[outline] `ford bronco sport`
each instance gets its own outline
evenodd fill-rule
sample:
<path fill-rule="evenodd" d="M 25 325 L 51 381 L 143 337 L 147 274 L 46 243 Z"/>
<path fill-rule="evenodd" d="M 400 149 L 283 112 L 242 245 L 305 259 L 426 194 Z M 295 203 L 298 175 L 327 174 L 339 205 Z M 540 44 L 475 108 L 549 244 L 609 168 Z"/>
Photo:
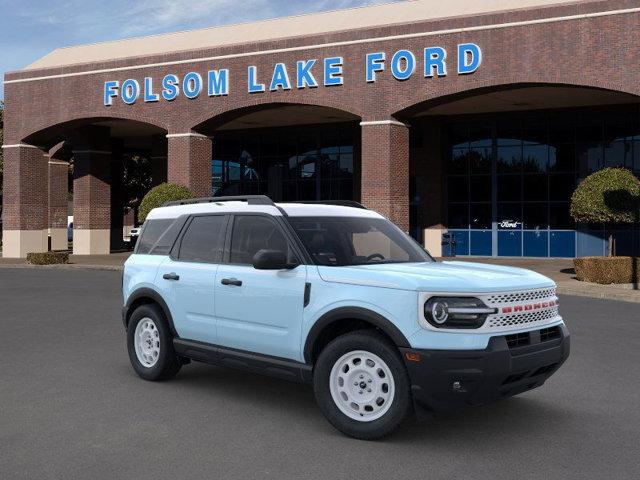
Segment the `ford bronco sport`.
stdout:
<path fill-rule="evenodd" d="M 390 221 L 354 202 L 298 203 L 274 203 L 266 196 L 208 198 L 171 202 L 149 213 L 133 255 L 126 261 L 123 278 L 123 317 L 130 360 L 136 373 L 145 380 L 170 379 L 190 360 L 243 369 L 312 384 L 319 407 L 330 423 L 347 435 L 363 439 L 378 438 L 392 431 L 413 407 L 419 417 L 466 405 L 477 405 L 518 394 L 542 385 L 569 356 L 569 334 L 559 314 L 554 281 L 525 269 L 461 262 L 437 261 Z"/>

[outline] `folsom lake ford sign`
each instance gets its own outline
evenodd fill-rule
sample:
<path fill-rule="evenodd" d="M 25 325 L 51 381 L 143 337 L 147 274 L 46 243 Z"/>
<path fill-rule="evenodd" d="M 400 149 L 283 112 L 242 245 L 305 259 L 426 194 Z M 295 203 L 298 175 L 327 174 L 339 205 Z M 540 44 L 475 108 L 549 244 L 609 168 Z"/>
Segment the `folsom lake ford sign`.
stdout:
<path fill-rule="evenodd" d="M 103 96 L 104 106 L 111 106 L 118 97 L 123 103 L 131 105 L 139 101 L 146 102 L 172 101 L 182 94 L 189 99 L 194 99 L 204 95 L 211 97 L 228 96 L 230 92 L 231 74 L 229 69 L 213 69 L 202 73 L 194 71 L 189 72 L 181 78 L 175 74 L 168 74 L 161 78 L 146 77 L 141 80 L 130 78 L 123 80 L 111 80 L 104 82 Z M 271 71 L 261 71 L 255 66 L 248 66 L 245 77 L 241 80 L 249 93 L 257 94 L 269 91 L 285 91 L 294 88 L 299 89 L 338 86 L 343 85 L 345 64 L 343 56 L 337 56 L 320 59 L 297 60 L 294 71 L 289 71 L 284 63 L 275 63 Z M 446 49 L 436 46 L 425 48 L 421 55 L 421 75 L 425 78 L 448 76 L 448 63 L 455 63 L 457 74 L 461 75 L 473 73 L 479 68 L 482 62 L 482 52 L 479 46 L 473 43 L 462 43 L 457 46 L 457 54 L 455 62 L 448 62 Z M 403 49 L 395 52 L 389 60 L 384 52 L 367 53 L 365 57 L 365 83 L 375 83 L 378 77 L 388 68 L 392 76 L 399 81 L 407 80 L 417 73 L 418 63 L 416 55 L 410 50 Z"/>

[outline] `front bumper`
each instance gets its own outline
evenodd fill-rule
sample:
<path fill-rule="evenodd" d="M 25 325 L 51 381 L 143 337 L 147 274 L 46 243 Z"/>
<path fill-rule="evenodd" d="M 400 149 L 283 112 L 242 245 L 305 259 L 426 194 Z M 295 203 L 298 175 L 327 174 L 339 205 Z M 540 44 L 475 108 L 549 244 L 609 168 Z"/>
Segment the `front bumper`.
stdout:
<path fill-rule="evenodd" d="M 563 323 L 554 327 L 508 335 L 496 336 L 491 338 L 486 350 L 425 350 L 406 348 L 400 349 L 409 374 L 414 403 L 419 417 L 424 417 L 433 412 L 450 410 L 471 405 L 480 405 L 527 391 L 540 386 L 556 371 L 569 356 L 570 344 L 569 333 Z"/>

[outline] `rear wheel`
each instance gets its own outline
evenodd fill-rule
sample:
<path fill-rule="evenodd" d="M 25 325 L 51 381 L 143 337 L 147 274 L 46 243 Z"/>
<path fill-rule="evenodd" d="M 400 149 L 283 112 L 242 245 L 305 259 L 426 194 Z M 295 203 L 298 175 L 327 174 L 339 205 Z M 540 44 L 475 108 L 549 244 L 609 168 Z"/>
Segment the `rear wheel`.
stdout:
<path fill-rule="evenodd" d="M 137 308 L 131 315 L 127 330 L 127 346 L 131 364 L 138 375 L 143 379 L 153 381 L 171 378 L 180 370 L 182 363 L 173 348 L 173 338 L 164 314 L 157 305 L 147 304 Z"/>
<path fill-rule="evenodd" d="M 317 401 L 322 412 L 332 425 L 345 434 L 360 439 L 376 439 L 388 434 L 396 428 L 406 415 L 410 407 L 410 391 L 408 375 L 397 350 L 387 339 L 374 331 L 363 330 L 343 335 L 334 340 L 321 352 L 314 369 L 314 389 Z"/>

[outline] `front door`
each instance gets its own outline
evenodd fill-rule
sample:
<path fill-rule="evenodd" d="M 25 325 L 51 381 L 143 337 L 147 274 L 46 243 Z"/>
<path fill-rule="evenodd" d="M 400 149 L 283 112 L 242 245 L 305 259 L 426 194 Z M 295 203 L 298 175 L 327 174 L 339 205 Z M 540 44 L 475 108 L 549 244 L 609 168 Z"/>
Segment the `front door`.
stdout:
<path fill-rule="evenodd" d="M 247 215 L 235 215 L 232 228 L 228 262 L 219 266 L 215 284 L 215 308 L 218 325 L 218 343 L 222 346 L 301 361 L 300 342 L 306 275 L 306 266 L 302 265 L 290 270 L 257 270 L 252 265 L 253 255 L 262 248 L 286 251 L 290 259 L 295 258 L 286 235 L 281 226 L 271 216 Z"/>
<path fill-rule="evenodd" d="M 181 338 L 216 344 L 217 340 L 215 313 L 215 279 L 222 257 L 227 222 L 229 217 L 225 215 L 201 215 L 192 218 L 173 255 L 160 266 L 158 273 L 163 295 L 171 312 L 177 333 Z"/>

